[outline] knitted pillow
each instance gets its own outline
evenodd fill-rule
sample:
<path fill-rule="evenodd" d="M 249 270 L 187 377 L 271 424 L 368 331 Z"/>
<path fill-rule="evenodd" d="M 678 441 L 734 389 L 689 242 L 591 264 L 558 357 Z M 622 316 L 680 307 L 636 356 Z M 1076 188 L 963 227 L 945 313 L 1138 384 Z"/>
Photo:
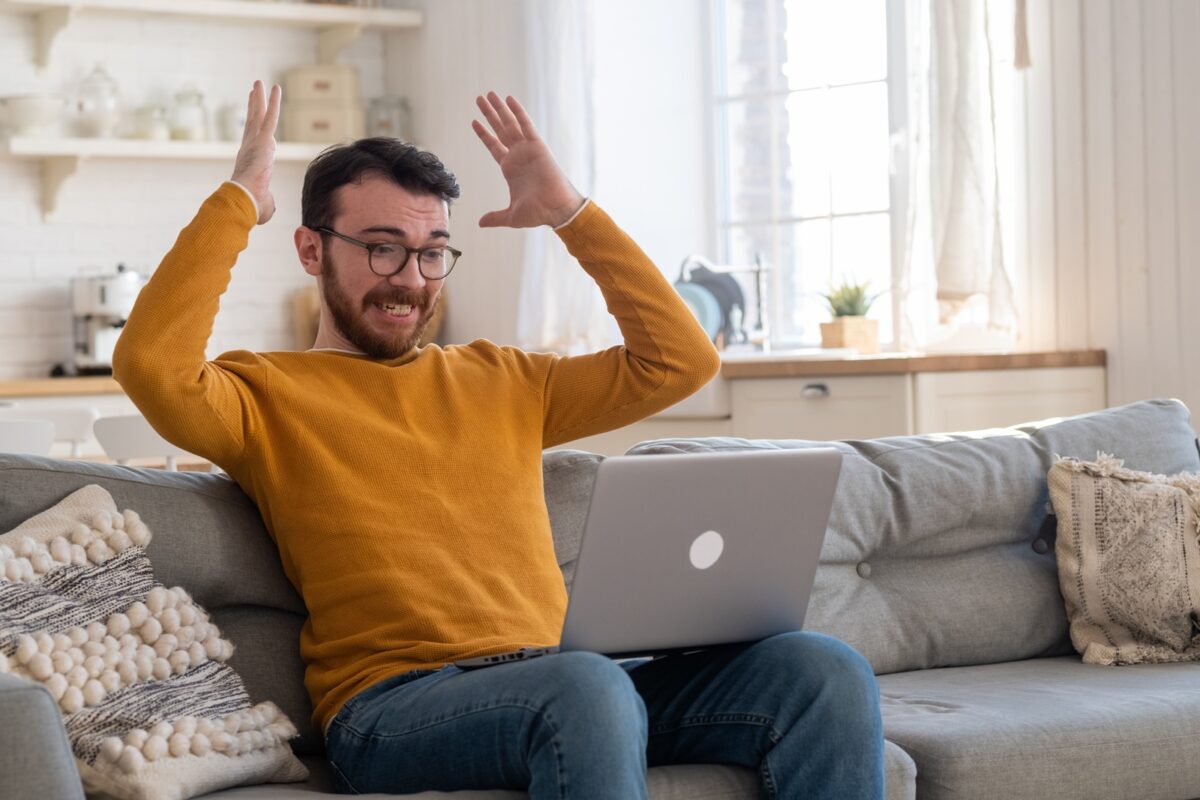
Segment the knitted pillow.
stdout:
<path fill-rule="evenodd" d="M 145 547 L 152 535 L 134 511 L 119 512 L 110 494 L 99 486 L 90 484 L 0 538 L 0 670 L 41 682 L 57 700 L 86 791 L 136 800 L 174 800 L 242 784 L 302 780 L 308 775 L 286 742 L 297 734 L 291 722 L 271 703 L 251 704 L 240 677 L 225 663 L 234 649 L 182 588 L 167 589 L 155 581 Z"/>
<path fill-rule="evenodd" d="M 1100 453 L 1095 463 L 1066 458 L 1057 460 L 1048 475 L 1050 494 L 1059 523 L 1056 550 L 1061 590 L 1065 601 L 1072 642 L 1087 663 L 1111 665 L 1200 660 L 1200 475 L 1183 473 L 1170 477 L 1125 469 L 1121 460 Z"/>

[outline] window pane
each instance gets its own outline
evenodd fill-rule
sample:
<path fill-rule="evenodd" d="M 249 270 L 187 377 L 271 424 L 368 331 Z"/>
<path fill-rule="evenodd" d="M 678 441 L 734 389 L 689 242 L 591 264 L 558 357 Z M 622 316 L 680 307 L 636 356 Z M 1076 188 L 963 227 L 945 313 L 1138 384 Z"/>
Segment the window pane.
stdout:
<path fill-rule="evenodd" d="M 789 121 L 788 146 L 790 151 L 789 166 L 785 173 L 785 184 L 791 199 L 790 215 L 801 217 L 823 216 L 830 213 L 830 123 L 826 90 L 820 89 L 793 93 L 788 96 L 786 106 Z"/>
<path fill-rule="evenodd" d="M 769 268 L 767 302 L 772 330 L 772 340 L 778 345 L 784 342 L 813 342 L 819 339 L 818 322 L 829 318 L 821 293 L 827 292 L 830 284 L 830 220 L 817 220 L 798 224 L 735 226 L 729 230 L 728 258 L 733 263 L 743 264 L 752 263 L 755 252 L 761 251 L 765 254 Z M 743 277 L 743 282 L 750 311 L 749 323 L 756 323 L 757 319 L 753 311 L 755 300 L 751 277 Z"/>
<path fill-rule="evenodd" d="M 789 128 L 784 96 L 766 100 L 744 101 L 730 101 L 722 105 L 724 124 L 728 145 L 727 160 L 729 171 L 727 218 L 722 221 L 762 221 L 775 218 L 791 204 L 791 187 L 779 178 L 788 168 L 787 137 Z"/>
<path fill-rule="evenodd" d="M 726 0 L 722 5 L 724 10 L 723 29 L 726 68 L 722 87 L 717 90 L 726 97 L 781 88 L 782 78 L 778 65 L 785 47 L 782 26 L 783 0 Z"/>
<path fill-rule="evenodd" d="M 885 341 L 892 339 L 891 260 L 890 226 L 888 213 L 866 215 L 834 219 L 832 233 L 833 270 L 836 281 L 869 282 L 868 295 L 878 295 L 867 316 L 880 320 L 880 340 Z"/>
<path fill-rule="evenodd" d="M 832 206 L 834 213 L 853 213 L 870 210 L 883 210 L 889 208 L 889 139 L 887 89 L 885 82 L 828 90 L 830 138 L 832 145 Z"/>
<path fill-rule="evenodd" d="M 886 0 L 786 0 L 786 60 L 782 69 L 789 86 L 794 89 L 880 80 L 887 78 L 887 33 Z"/>

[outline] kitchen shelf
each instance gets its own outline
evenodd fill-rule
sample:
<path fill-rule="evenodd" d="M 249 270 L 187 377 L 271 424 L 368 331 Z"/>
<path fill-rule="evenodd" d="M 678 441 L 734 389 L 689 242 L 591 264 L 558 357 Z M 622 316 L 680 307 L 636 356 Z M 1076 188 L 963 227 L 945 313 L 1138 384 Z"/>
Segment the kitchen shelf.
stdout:
<path fill-rule="evenodd" d="M 361 8 L 348 6 L 289 2 L 278 0 L 0 0 L 0 11 L 37 14 L 35 61 L 42 69 L 48 65 L 52 47 L 59 34 L 80 14 L 98 13 L 169 16 L 196 19 L 212 19 L 243 23 L 258 23 L 312 28 L 318 32 L 318 56 L 321 63 L 332 63 L 341 50 L 356 39 L 364 29 L 408 29 L 420 27 L 424 22 L 422 12 L 414 10 Z"/>
<path fill-rule="evenodd" d="M 42 161 L 42 213 L 48 218 L 57 207 L 59 195 L 64 185 L 77 171 L 82 161 L 89 158 L 126 159 L 225 160 L 232 166 L 239 148 L 240 142 L 224 141 L 189 142 L 185 141 L 153 141 L 129 139 L 101 139 L 46 137 L 13 137 L 0 141 L 0 152 L 13 158 L 36 159 Z M 275 162 L 308 163 L 328 145 L 279 142 L 276 151 Z"/>

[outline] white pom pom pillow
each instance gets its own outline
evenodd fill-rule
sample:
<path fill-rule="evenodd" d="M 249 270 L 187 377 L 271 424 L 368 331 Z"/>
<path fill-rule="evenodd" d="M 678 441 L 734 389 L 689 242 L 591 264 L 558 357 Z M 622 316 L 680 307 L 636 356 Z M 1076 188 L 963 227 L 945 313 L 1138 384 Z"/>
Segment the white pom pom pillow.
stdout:
<path fill-rule="evenodd" d="M 307 772 L 286 743 L 297 734 L 294 726 L 271 702 L 252 705 L 240 677 L 226 663 L 234 648 L 181 587 L 167 589 L 155 581 L 145 547 L 152 535 L 134 511 L 119 512 L 109 492 L 91 484 L 0 537 L 0 671 L 41 682 L 57 700 L 86 791 L 135 800 L 177 800 L 241 784 L 305 780 Z"/>

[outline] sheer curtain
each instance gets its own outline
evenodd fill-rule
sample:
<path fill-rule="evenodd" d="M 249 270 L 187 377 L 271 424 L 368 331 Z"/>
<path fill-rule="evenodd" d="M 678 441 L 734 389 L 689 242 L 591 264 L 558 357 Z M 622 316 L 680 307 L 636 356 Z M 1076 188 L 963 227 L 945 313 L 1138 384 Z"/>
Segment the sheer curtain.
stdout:
<path fill-rule="evenodd" d="M 591 16 L 593 0 L 523 0 L 523 10 L 527 44 L 528 110 L 565 173 L 586 196 L 593 192 L 595 173 L 594 66 Z M 518 341 L 522 348 L 576 354 L 598 350 L 617 341 L 615 324 L 593 279 L 568 255 L 554 231 L 544 227 L 527 231 L 519 300 Z"/>
<path fill-rule="evenodd" d="M 894 279 L 902 315 L 901 346 L 944 349 L 1010 347 L 1016 343 L 1017 321 L 1005 243 L 1009 221 L 1002 198 L 1003 173 L 997 124 L 999 93 L 995 42 L 999 23 L 1012 24 L 1012 0 L 911 0 L 907 3 L 908 123 L 905 142 L 908 159 L 909 190 L 903 261 Z"/>

